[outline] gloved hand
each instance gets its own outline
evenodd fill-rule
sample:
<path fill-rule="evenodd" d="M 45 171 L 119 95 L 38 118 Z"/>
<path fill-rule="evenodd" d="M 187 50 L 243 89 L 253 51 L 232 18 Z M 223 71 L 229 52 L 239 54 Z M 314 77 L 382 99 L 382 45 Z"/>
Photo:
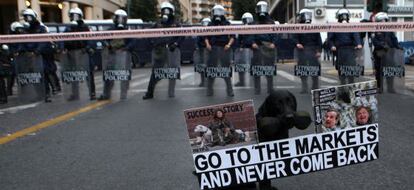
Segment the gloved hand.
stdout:
<path fill-rule="evenodd" d="M 95 53 L 95 50 L 92 48 L 88 48 L 87 51 L 87 53 L 91 55 Z"/>
<path fill-rule="evenodd" d="M 169 51 L 174 52 L 178 45 L 177 43 L 170 43 L 172 44 L 168 44 L 168 47 Z"/>
<path fill-rule="evenodd" d="M 294 126 L 298 129 L 303 130 L 307 128 L 311 123 L 312 122 L 311 117 L 309 113 L 310 112 L 302 111 L 296 111 L 294 115 Z"/>

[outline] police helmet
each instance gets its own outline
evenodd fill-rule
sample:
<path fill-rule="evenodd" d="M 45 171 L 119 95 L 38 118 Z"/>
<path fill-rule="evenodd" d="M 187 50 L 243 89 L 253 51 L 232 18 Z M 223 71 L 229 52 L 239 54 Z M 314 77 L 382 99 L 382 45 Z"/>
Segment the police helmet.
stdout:
<path fill-rule="evenodd" d="M 21 23 L 16 21 L 17 22 L 13 22 L 10 26 L 10 30 L 13 32 L 18 32 L 18 31 L 23 29 L 24 27 L 25 26 Z"/>
<path fill-rule="evenodd" d="M 312 21 L 312 11 L 308 9 L 302 9 L 299 13 L 299 23 L 311 23 Z"/>
<path fill-rule="evenodd" d="M 8 51 L 9 50 L 9 46 L 6 44 L 2 44 L 2 50 L 4 51 Z"/>
<path fill-rule="evenodd" d="M 127 13 L 123 10 L 121 9 L 119 9 L 115 11 L 114 14 L 113 18 L 113 22 L 117 27 L 121 27 L 122 28 L 126 27 L 127 21 L 127 17 L 128 17 Z"/>
<path fill-rule="evenodd" d="M 211 19 L 209 18 L 203 18 L 201 22 L 202 25 L 204 26 L 208 26 L 209 24 L 210 22 L 211 24 Z"/>
<path fill-rule="evenodd" d="M 160 7 L 161 11 L 161 14 L 164 15 L 174 15 L 175 9 L 174 7 L 170 2 L 166 1 L 162 3 L 161 3 Z"/>
<path fill-rule="evenodd" d="M 242 20 L 244 24 L 249 24 L 253 23 L 254 19 L 253 20 L 253 15 L 251 13 L 247 12 L 242 15 Z"/>
<path fill-rule="evenodd" d="M 37 13 L 32 9 L 26 9 L 22 12 L 23 18 L 25 21 L 31 23 L 29 22 L 33 22 L 37 20 Z"/>
<path fill-rule="evenodd" d="M 69 17 L 71 21 L 77 21 L 82 19 L 83 17 L 83 13 L 81 9 L 77 7 L 75 8 L 71 8 L 69 11 Z"/>
<path fill-rule="evenodd" d="M 225 10 L 223 6 L 221 5 L 215 5 L 212 9 L 212 15 L 215 16 L 224 16 L 225 14 Z"/>
<path fill-rule="evenodd" d="M 378 12 L 375 16 L 375 22 L 384 22 L 382 21 L 388 22 L 389 20 L 388 14 L 384 12 Z"/>
<path fill-rule="evenodd" d="M 350 13 L 348 9 L 342 8 L 343 9 L 339 9 L 336 14 L 336 19 L 337 17 L 338 22 L 342 22 L 344 21 L 349 22 L 350 17 Z"/>
<path fill-rule="evenodd" d="M 268 8 L 268 3 L 264 1 L 259 1 L 256 5 L 256 13 L 259 14 L 267 14 L 268 12 L 269 6 Z"/>

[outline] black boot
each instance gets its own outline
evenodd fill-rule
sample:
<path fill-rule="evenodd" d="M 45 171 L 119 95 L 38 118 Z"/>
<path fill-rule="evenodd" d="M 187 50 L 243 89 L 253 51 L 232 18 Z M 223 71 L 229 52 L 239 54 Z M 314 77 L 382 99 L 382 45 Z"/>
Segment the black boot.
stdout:
<path fill-rule="evenodd" d="M 46 94 L 45 99 L 45 103 L 49 103 L 52 102 L 50 95 L 51 94 Z"/>
<path fill-rule="evenodd" d="M 108 100 L 109 100 L 109 97 L 105 95 L 102 94 L 98 99 L 99 101 Z"/>
<path fill-rule="evenodd" d="M 92 93 L 90 96 L 90 100 L 96 100 L 96 96 L 95 93 Z"/>
<path fill-rule="evenodd" d="M 148 93 L 144 93 L 146 94 L 141 98 L 144 100 L 149 99 L 153 99 L 154 95 L 153 97 L 153 94 L 146 92 Z"/>

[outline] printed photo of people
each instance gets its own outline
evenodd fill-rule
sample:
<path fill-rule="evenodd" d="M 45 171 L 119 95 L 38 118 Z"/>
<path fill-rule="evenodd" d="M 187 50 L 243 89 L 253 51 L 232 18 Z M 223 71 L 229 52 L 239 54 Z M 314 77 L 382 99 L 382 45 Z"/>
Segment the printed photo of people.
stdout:
<path fill-rule="evenodd" d="M 253 100 L 244 101 L 196 108 L 190 109 L 184 111 L 189 137 L 190 144 L 193 153 L 197 153 L 234 147 L 252 144 L 257 144 L 257 131 L 256 122 L 254 114 Z"/>
<path fill-rule="evenodd" d="M 315 130 L 318 133 L 333 131 L 377 123 L 378 119 L 378 105 L 376 95 L 378 90 L 375 81 L 363 82 L 315 90 L 312 91 L 314 112 Z"/>

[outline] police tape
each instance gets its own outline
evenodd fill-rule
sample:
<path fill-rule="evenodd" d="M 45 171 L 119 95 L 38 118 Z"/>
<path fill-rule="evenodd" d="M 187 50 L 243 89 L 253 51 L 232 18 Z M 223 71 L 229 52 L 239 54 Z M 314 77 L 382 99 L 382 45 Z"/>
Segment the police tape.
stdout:
<path fill-rule="evenodd" d="M 226 26 L 193 27 L 175 28 L 138 29 L 134 30 L 121 30 L 86 32 L 81 32 L 37 34 L 7 35 L 0 35 L 0 43 L 42 42 L 63 41 L 86 40 L 100 40 L 111 39 L 134 38 L 156 38 L 163 37 L 186 36 L 209 36 L 213 35 L 256 34 L 283 33 L 308 33 L 331 32 L 382 32 L 405 31 L 414 31 L 414 22 L 403 22 L 401 23 L 354 23 L 342 24 L 338 23 L 332 24 L 294 24 L 272 25 L 248 25 Z"/>

